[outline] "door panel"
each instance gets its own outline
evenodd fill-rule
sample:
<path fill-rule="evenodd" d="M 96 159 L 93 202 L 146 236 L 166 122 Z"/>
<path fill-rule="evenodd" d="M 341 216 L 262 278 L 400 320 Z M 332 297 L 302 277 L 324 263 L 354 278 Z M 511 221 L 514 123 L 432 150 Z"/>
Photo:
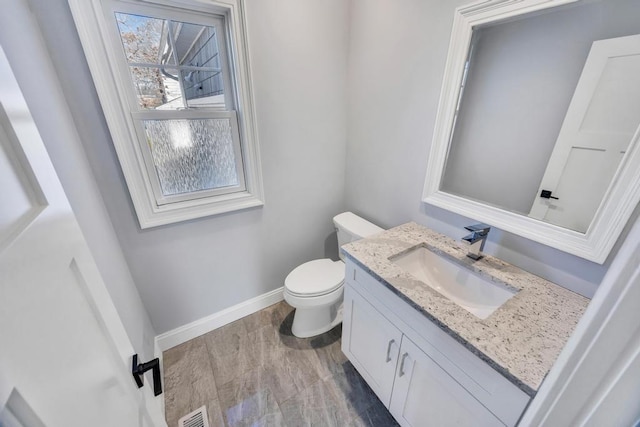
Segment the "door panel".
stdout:
<path fill-rule="evenodd" d="M 348 285 L 345 288 L 343 331 L 342 350 L 385 405 L 389 405 L 398 353 L 402 335 L 400 331 L 394 326 L 367 301 Z"/>
<path fill-rule="evenodd" d="M 569 107 L 530 212 L 531 217 L 580 232 L 586 233 L 630 145 L 640 127 L 640 35 L 594 41 Z M 552 192 L 553 199 L 539 197 L 544 189 Z"/>
<path fill-rule="evenodd" d="M 25 157 L 20 148 L 19 143 L 12 132 L 7 132 L 3 126 L 0 130 L 0 182 L 4 188 L 12 188 L 12 192 L 4 192 L 2 196 L 2 209 L 0 209 L 0 251 L 5 247 L 32 222 L 43 209 L 46 204 L 43 193 L 37 183 Z M 0 111 L 0 120 L 7 124 L 8 120 L 4 111 Z"/>
<path fill-rule="evenodd" d="M 0 49 L 0 204 L 0 369 L 0 414 L 12 423 L 35 425 L 33 419 L 37 418 L 48 427 L 112 426 L 135 427 L 143 425 L 167 425 L 146 411 L 143 395 L 137 388 L 129 372 L 133 350 L 84 239 L 6 58 Z M 27 406 L 30 411 L 19 411 Z"/>
<path fill-rule="evenodd" d="M 626 37 L 619 41 L 613 40 L 607 40 L 603 42 L 612 46 L 608 48 L 609 54 L 588 106 L 583 119 L 579 126 L 581 131 L 603 132 L 620 132 L 633 135 L 638 126 L 638 113 L 640 109 L 640 85 L 638 85 L 640 72 L 640 55 L 637 51 L 636 41 L 637 37 L 633 36 L 630 40 Z M 629 45 L 631 49 L 621 52 L 612 52 L 614 44 L 618 45 L 623 43 Z"/>
<path fill-rule="evenodd" d="M 565 163 L 563 173 L 558 181 L 554 194 L 562 195 L 562 199 L 549 204 L 544 219 L 545 221 L 575 230 L 586 232 L 623 157 L 623 152 L 618 151 L 580 147 L 572 147 Z"/>
<path fill-rule="evenodd" d="M 403 336 L 390 410 L 392 414 L 401 425 L 415 427 L 424 426 L 453 427 L 505 427 L 501 422 L 426 354 L 419 349 L 411 340 Z"/>

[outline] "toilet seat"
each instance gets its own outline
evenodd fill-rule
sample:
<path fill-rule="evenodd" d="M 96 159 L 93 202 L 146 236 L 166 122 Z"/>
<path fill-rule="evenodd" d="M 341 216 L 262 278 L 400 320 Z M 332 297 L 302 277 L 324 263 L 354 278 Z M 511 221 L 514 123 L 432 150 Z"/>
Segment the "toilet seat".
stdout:
<path fill-rule="evenodd" d="M 292 295 L 299 297 L 315 297 L 325 295 L 334 291 L 343 285 L 345 276 L 345 264 L 341 261 L 334 261 L 328 258 L 310 261 L 303 264 L 294 269 L 285 279 L 285 291 Z"/>

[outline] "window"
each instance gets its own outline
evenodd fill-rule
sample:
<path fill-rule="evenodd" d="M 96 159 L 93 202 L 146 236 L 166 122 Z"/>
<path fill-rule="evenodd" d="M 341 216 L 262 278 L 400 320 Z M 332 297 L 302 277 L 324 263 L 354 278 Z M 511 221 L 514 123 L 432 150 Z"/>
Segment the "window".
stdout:
<path fill-rule="evenodd" d="M 240 1 L 211 2 L 152 0 L 70 0 L 71 7 L 132 199 L 142 228 L 150 227 L 259 205 L 263 203 L 261 177 L 245 46 Z"/>

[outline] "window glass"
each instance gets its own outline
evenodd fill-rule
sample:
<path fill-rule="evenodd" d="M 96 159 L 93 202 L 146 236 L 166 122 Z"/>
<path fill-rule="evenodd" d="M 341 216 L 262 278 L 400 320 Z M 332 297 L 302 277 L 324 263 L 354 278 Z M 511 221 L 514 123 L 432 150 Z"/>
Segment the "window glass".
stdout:
<path fill-rule="evenodd" d="M 183 108 L 184 103 L 181 89 L 178 81 L 179 73 L 177 69 L 152 67 L 129 67 L 130 73 L 137 96 L 137 101 L 139 106 L 144 109 L 163 109 L 174 110 Z"/>
<path fill-rule="evenodd" d="M 116 13 L 116 18 L 127 61 L 131 63 L 141 63 L 160 64 L 160 48 L 161 38 L 163 33 L 164 21 L 160 19 L 130 14 Z"/>
<path fill-rule="evenodd" d="M 138 107 L 142 109 L 155 109 L 174 110 L 203 107 L 225 108 L 225 91 L 217 32 L 215 26 L 208 26 L 117 12 L 115 14 L 121 41 L 129 67 L 130 75 L 138 96 Z"/>
<path fill-rule="evenodd" d="M 168 196 L 185 193 L 209 190 L 238 185 L 238 177 L 230 119 L 192 119 L 188 120 L 143 120 L 144 128 L 163 195 Z"/>
<path fill-rule="evenodd" d="M 213 72 L 207 71 L 193 70 L 183 74 L 185 96 L 188 107 L 212 107 L 218 105 L 224 106 L 224 96 L 221 77 L 221 72 Z"/>

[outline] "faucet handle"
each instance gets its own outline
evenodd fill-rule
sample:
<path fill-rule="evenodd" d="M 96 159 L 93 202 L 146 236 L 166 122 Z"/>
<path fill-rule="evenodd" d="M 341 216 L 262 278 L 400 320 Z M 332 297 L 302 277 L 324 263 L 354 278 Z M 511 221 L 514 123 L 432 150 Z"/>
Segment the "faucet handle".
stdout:
<path fill-rule="evenodd" d="M 463 227 L 469 231 L 483 235 L 485 235 L 489 233 L 491 227 L 489 225 L 482 223 Z"/>

